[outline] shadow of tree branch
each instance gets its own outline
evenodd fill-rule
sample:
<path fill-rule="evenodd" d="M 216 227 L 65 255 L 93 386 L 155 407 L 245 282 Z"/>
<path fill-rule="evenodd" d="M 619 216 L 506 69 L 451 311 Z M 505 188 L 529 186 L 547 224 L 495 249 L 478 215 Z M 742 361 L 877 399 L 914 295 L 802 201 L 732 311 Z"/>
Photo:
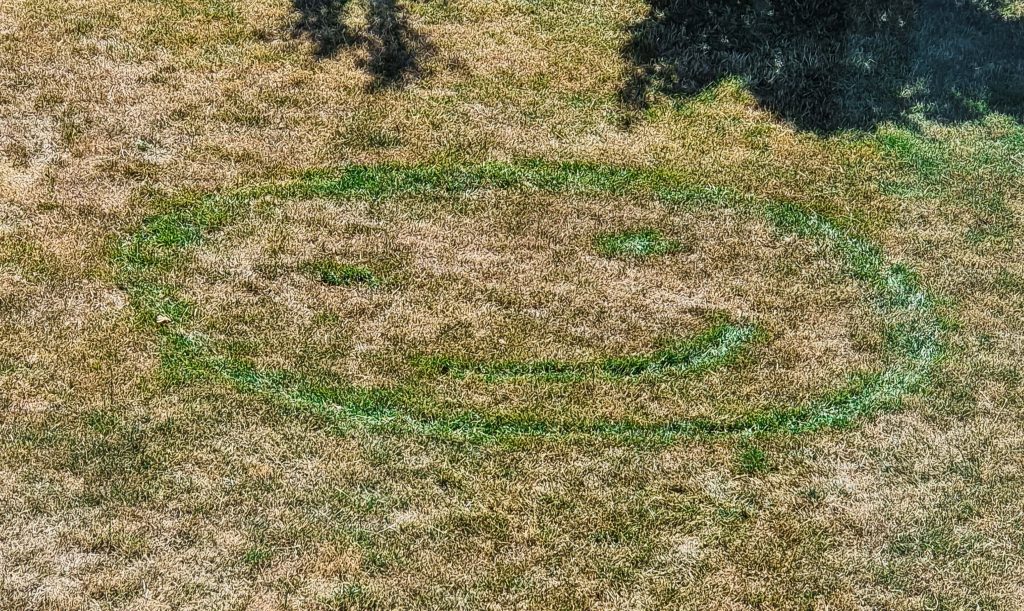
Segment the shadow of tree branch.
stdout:
<path fill-rule="evenodd" d="M 432 52 L 432 46 L 428 40 L 411 26 L 405 13 L 395 0 L 362 0 L 366 13 L 366 29 L 355 30 L 346 24 L 345 15 L 351 0 L 293 0 L 293 5 L 299 16 L 293 29 L 293 35 L 310 39 L 315 46 L 315 54 L 318 59 L 328 59 L 346 49 L 363 48 L 367 58 L 359 63 L 372 78 L 371 89 L 400 86 L 422 74 L 421 58 Z"/>
<path fill-rule="evenodd" d="M 908 112 L 919 112 L 931 119 L 949 122 L 970 120 L 993 111 L 1024 119 L 1024 22 L 1008 19 L 999 12 L 999 0 L 752 0 L 649 0 L 650 14 L 633 28 L 623 54 L 634 68 L 619 94 L 627 108 L 644 108 L 655 91 L 674 96 L 691 96 L 726 77 L 742 77 L 761 106 L 802 129 L 821 132 L 849 129 L 869 129 L 882 122 L 904 120 Z"/>

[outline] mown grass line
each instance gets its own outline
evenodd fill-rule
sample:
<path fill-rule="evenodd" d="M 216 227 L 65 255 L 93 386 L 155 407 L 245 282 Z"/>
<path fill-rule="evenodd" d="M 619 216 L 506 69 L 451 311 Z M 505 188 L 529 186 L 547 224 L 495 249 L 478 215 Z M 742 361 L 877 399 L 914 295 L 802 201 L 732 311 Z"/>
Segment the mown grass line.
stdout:
<path fill-rule="evenodd" d="M 527 377 L 534 377 L 552 381 L 572 381 L 590 377 L 622 378 L 655 375 L 665 373 L 696 373 L 724 365 L 736 359 L 758 334 L 755 326 L 725 322 L 718 324 L 694 337 L 678 341 L 667 347 L 649 354 L 609 357 L 594 361 L 580 362 L 549 360 L 525 361 L 473 361 L 445 356 L 425 358 L 420 364 L 422 369 L 432 374 L 460 376 L 479 375 L 491 380 Z"/>
<path fill-rule="evenodd" d="M 208 194 L 188 194 L 165 202 L 163 212 L 145 221 L 141 230 L 122 241 L 112 256 L 118 279 L 143 319 L 152 323 L 162 338 L 164 367 L 179 381 L 212 378 L 228 381 L 242 392 L 262 395 L 298 413 L 342 427 L 361 426 L 482 440 L 524 436 L 556 437 L 593 436 L 640 440 L 671 440 L 679 437 L 778 432 L 801 433 L 849 425 L 858 419 L 897 406 L 906 395 L 922 390 L 942 356 L 942 322 L 917 276 L 908 268 L 887 262 L 879 248 L 824 216 L 791 203 L 770 201 L 720 188 L 702 186 L 677 173 L 659 169 L 628 168 L 595 164 L 530 161 L 519 163 L 490 163 L 464 167 L 379 165 L 310 172 L 289 181 Z M 326 198 L 337 199 L 384 198 L 421 193 L 454 194 L 483 189 L 493 189 L 558 193 L 633 194 L 656 197 L 672 205 L 736 206 L 762 213 L 781 231 L 816 240 L 842 259 L 850 274 L 869 290 L 886 330 L 885 366 L 881 371 L 852 373 L 846 386 L 796 406 L 760 406 L 739 417 L 724 419 L 691 418 L 660 423 L 595 420 L 566 422 L 478 414 L 453 406 L 425 406 L 416 388 L 361 388 L 331 380 L 313 380 L 294 372 L 262 371 L 246 363 L 227 358 L 193 326 L 195 310 L 166 278 L 170 271 L 187 266 L 191 252 L 209 233 L 249 213 L 258 199 Z M 701 358 L 657 353 L 593 363 L 471 364 L 451 362 L 455 369 L 494 375 L 548 374 L 593 371 L 614 375 L 635 373 Z M 733 327 L 731 332 L 741 338 L 746 327 Z M 717 345 L 728 354 L 731 343 Z M 708 363 L 718 358 L 712 348 Z"/>

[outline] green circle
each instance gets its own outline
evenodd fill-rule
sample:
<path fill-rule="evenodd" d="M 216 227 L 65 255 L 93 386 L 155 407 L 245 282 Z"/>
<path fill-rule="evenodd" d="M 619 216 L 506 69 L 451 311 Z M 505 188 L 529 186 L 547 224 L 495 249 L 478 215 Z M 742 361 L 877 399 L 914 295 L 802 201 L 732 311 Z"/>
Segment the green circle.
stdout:
<path fill-rule="evenodd" d="M 144 320 L 152 321 L 162 340 L 163 364 L 184 379 L 213 377 L 229 381 L 241 392 L 259 394 L 300 411 L 317 414 L 343 427 L 358 426 L 485 440 L 520 436 L 543 437 L 594 436 L 633 440 L 669 440 L 681 437 L 780 432 L 799 433 L 849 425 L 857 419 L 898 405 L 904 397 L 925 387 L 942 355 L 942 325 L 931 299 L 912 270 L 886 260 L 880 248 L 851 233 L 826 216 L 791 203 L 763 199 L 696 184 L 667 170 L 630 168 L 592 164 L 559 164 L 534 161 L 519 163 L 494 163 L 463 167 L 425 166 L 354 166 L 335 171 L 311 172 L 292 180 L 217 193 L 183 195 L 163 203 L 165 211 L 144 221 L 142 228 L 119 243 L 112 258 L 119 282 Z M 414 408 L 421 399 L 407 389 L 360 388 L 341 383 L 315 381 L 294 372 L 261 370 L 249 364 L 218 355 L 215 345 L 187 330 L 194 310 L 164 277 L 187 252 L 201 244 L 205 236 L 244 215 L 259 198 L 380 198 L 408 194 L 451 194 L 486 189 L 497 189 L 572 194 L 576 193 L 654 196 L 672 206 L 741 206 L 764 215 L 779 230 L 823 243 L 871 297 L 885 328 L 884 367 L 879 371 L 854 374 L 849 382 L 800 405 L 769 407 L 728 419 L 686 418 L 651 424 L 620 420 L 557 422 L 542 419 L 493 416 L 464 411 L 445 416 L 425 417 Z"/>

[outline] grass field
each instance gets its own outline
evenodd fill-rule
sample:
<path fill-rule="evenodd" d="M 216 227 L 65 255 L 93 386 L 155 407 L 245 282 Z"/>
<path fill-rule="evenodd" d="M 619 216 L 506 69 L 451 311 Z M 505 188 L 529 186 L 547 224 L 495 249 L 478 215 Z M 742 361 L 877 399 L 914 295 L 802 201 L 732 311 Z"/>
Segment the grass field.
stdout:
<path fill-rule="evenodd" d="M 0 609 L 674 608 L 1013 609 L 1024 599 L 1024 250 L 1024 3 L 1008 0 L 869 0 L 863 3 L 681 0 L 127 0 L 6 0 L 0 8 Z"/>

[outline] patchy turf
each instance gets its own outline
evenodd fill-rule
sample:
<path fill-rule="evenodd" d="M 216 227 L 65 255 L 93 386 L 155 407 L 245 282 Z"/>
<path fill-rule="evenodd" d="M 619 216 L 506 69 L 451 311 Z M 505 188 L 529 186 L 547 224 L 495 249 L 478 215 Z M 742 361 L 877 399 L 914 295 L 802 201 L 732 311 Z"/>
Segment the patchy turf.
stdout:
<path fill-rule="evenodd" d="M 783 431 L 801 432 L 848 424 L 859 417 L 899 404 L 903 397 L 925 385 L 941 355 L 941 324 L 928 297 L 910 270 L 886 262 L 877 248 L 850 234 L 831 221 L 792 205 L 737 196 L 736 202 L 767 215 L 779 229 L 819 239 L 843 259 L 847 268 L 874 296 L 875 305 L 886 322 L 887 367 L 879 372 L 848 372 L 849 384 L 799 406 L 760 406 L 737 418 L 683 419 L 654 424 L 593 420 L 552 422 L 512 415 L 492 419 L 457 407 L 403 409 L 402 404 L 423 404 L 415 386 L 399 390 L 350 387 L 347 381 L 311 385 L 300 372 L 263 371 L 225 355 L 193 321 L 200 315 L 161 275 L 191 258 L 185 249 L 199 246 L 208 232 L 221 230 L 267 195 L 281 197 L 380 198 L 428 191 L 451 192 L 489 188 L 538 190 L 571 193 L 647 193 L 672 200 L 680 188 L 693 193 L 693 185 L 676 185 L 667 172 L 586 165 L 551 165 L 535 162 L 523 165 L 489 165 L 454 169 L 419 167 L 360 167 L 329 173 L 312 173 L 298 180 L 221 194 L 195 195 L 173 202 L 169 213 L 146 220 L 144 229 L 118 247 L 114 256 L 120 280 L 144 320 L 171 322 L 164 326 L 164 361 L 174 372 L 185 370 L 189 377 L 222 376 L 246 392 L 257 392 L 334 418 L 352 418 L 359 423 L 469 434 L 473 436 L 585 434 L 670 437 L 678 435 Z M 720 327 L 692 343 L 641 357 L 613 356 L 594 364 L 538 363 L 469 364 L 448 359 L 432 360 L 434 373 L 481 373 L 488 377 L 538 375 L 545 377 L 578 377 L 584 370 L 617 377 L 675 370 L 702 370 L 730 360 L 739 346 L 752 337 L 753 326 Z M 435 413 L 424 419 L 416 410 Z"/>
<path fill-rule="evenodd" d="M 0 528 L 0 608 L 152 608 L 1017 608 L 1024 592 L 1020 489 L 1024 481 L 1024 382 L 1023 129 L 1021 85 L 1023 4 L 1015 0 L 908 0 L 837 3 L 520 0 L 172 0 L 0 1 Z"/>

